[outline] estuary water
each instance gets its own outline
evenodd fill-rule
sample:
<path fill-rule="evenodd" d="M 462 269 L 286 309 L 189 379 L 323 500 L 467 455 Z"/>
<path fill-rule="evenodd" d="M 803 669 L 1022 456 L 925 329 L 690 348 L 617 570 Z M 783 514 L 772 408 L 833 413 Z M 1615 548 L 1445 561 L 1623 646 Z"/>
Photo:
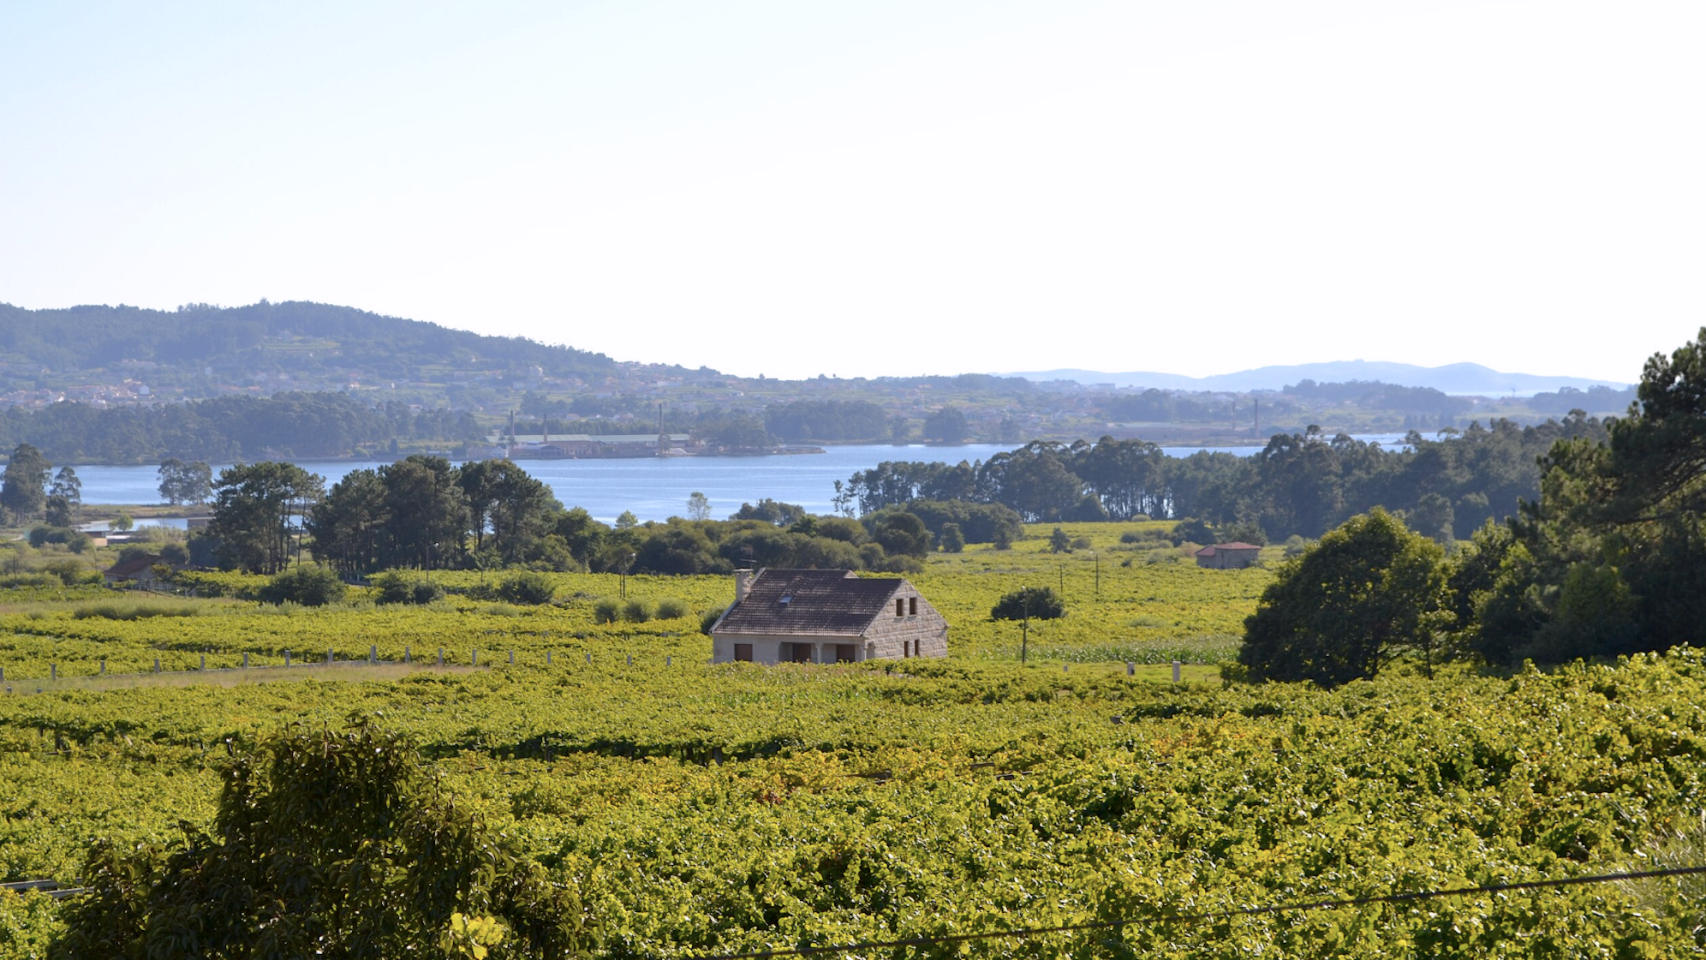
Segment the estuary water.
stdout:
<path fill-rule="evenodd" d="M 700 491 L 710 500 L 713 517 L 724 518 L 745 503 L 767 498 L 800 505 L 815 514 L 832 513 L 833 483 L 886 461 L 975 462 L 1012 449 L 1013 445 L 975 444 L 948 446 L 874 444 L 826 447 L 826 453 L 744 457 L 693 457 L 590 460 L 522 460 L 518 465 L 549 486 L 565 506 L 580 506 L 606 524 L 626 509 L 642 521 L 685 515 L 689 495 Z M 86 465 L 74 467 L 82 485 L 82 499 L 85 504 L 143 504 L 159 502 L 157 467 L 150 465 L 109 466 Z M 299 461 L 300 466 L 323 477 L 328 487 L 353 470 L 378 468 L 383 463 L 351 461 Z M 1203 448 L 1248 456 L 1260 452 L 1262 446 L 1166 448 L 1169 455 L 1186 456 Z M 1361 439 L 1401 443 L 1401 436 L 1358 437 Z M 215 476 L 227 464 L 214 464 Z"/>

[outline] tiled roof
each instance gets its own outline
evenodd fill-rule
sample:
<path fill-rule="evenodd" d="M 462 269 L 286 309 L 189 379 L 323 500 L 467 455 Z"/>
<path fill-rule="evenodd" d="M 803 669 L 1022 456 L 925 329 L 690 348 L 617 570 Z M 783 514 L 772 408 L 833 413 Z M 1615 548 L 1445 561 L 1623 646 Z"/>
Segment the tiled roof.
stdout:
<path fill-rule="evenodd" d="M 862 634 L 876 617 L 887 611 L 893 594 L 906 583 L 901 578 L 863 579 L 841 570 L 764 569 L 752 583 L 746 599 L 731 608 L 714 630 L 718 634 L 812 635 L 857 637 Z"/>
<path fill-rule="evenodd" d="M 128 561 L 116 564 L 104 571 L 104 576 L 113 579 L 130 579 L 135 577 L 143 571 L 162 561 L 162 557 L 154 554 L 147 554 Z"/>
<path fill-rule="evenodd" d="M 1219 549 L 1244 550 L 1261 550 L 1260 546 L 1243 542 L 1231 542 L 1213 545 Z"/>

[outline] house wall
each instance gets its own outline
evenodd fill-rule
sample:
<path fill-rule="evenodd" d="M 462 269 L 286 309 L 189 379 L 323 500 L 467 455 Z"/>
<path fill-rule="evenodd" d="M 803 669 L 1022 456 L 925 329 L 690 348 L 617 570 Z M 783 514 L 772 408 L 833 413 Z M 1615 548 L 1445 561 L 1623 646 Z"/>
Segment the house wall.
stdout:
<path fill-rule="evenodd" d="M 910 656 L 947 657 L 948 625 L 944 617 L 908 584 L 889 600 L 886 608 L 859 637 L 737 634 L 713 634 L 712 663 L 734 662 L 735 643 L 751 643 L 753 648 L 752 661 L 772 665 L 793 660 L 783 656 L 786 644 L 810 644 L 812 663 L 835 663 L 837 644 L 855 644 L 855 661 L 875 659 L 902 659 L 911 651 Z M 903 601 L 906 612 L 896 617 L 893 604 L 896 597 Z M 914 599 L 917 603 L 917 614 L 911 612 Z"/>
<path fill-rule="evenodd" d="M 1241 569 L 1251 566 L 1259 557 L 1259 550 L 1229 550 L 1222 548 L 1217 548 L 1214 555 L 1206 557 L 1198 556 L 1198 566 L 1219 569 Z"/>
<path fill-rule="evenodd" d="M 917 614 L 908 613 L 897 617 L 893 610 L 894 598 L 890 599 L 888 609 L 873 621 L 863 638 L 869 653 L 861 659 L 902 659 L 911 650 L 911 656 L 947 657 L 948 624 L 943 616 L 908 583 L 894 596 L 908 602 L 917 600 Z"/>

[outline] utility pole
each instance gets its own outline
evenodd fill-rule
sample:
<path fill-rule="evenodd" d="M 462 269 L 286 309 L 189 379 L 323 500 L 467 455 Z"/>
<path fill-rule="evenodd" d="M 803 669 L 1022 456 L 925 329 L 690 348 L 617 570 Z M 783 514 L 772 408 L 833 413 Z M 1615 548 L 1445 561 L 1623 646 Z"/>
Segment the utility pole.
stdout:
<path fill-rule="evenodd" d="M 1029 594 L 1022 591 L 1023 601 L 1021 661 L 1023 666 L 1028 661 L 1028 636 Z"/>

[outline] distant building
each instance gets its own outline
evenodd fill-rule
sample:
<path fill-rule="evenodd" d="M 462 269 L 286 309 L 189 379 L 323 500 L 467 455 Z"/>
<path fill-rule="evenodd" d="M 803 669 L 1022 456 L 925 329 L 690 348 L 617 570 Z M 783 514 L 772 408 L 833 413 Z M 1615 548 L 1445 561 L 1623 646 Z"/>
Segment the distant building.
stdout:
<path fill-rule="evenodd" d="M 139 589 L 153 589 L 157 581 L 154 566 L 165 562 L 159 554 L 146 554 L 128 561 L 117 563 L 103 571 L 104 583 L 110 587 L 132 585 Z"/>
<path fill-rule="evenodd" d="M 1221 569 L 1241 569 L 1253 565 L 1259 557 L 1261 546 L 1240 542 L 1231 542 L 1203 547 L 1195 555 L 1198 567 Z"/>
<path fill-rule="evenodd" d="M 904 578 L 860 578 L 845 570 L 764 569 L 755 576 L 746 570 L 736 574 L 736 601 L 712 627 L 713 662 L 747 661 L 770 664 L 787 662 L 822 663 L 946 656 L 948 625 L 944 617 Z"/>

